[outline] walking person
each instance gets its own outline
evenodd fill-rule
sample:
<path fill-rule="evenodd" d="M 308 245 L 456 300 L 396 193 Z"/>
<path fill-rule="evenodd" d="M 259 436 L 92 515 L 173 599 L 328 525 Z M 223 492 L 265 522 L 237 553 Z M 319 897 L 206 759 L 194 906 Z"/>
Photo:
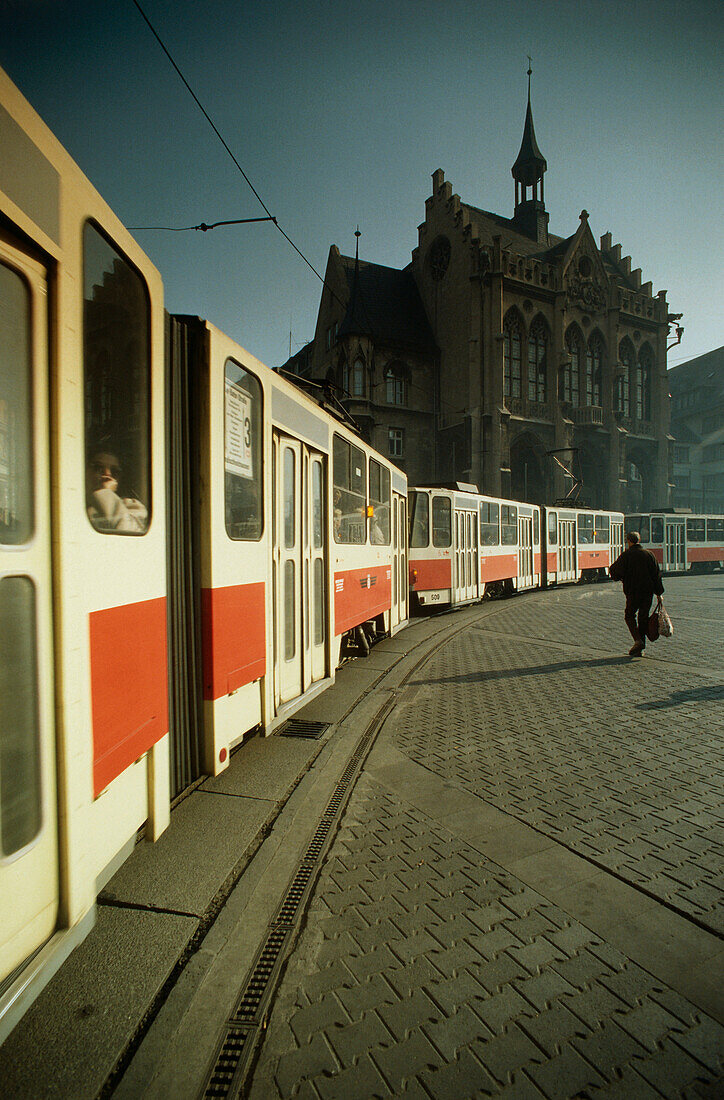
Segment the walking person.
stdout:
<path fill-rule="evenodd" d="M 664 590 L 658 563 L 652 553 L 641 546 L 639 531 L 629 531 L 626 536 L 628 547 L 611 565 L 609 572 L 612 579 L 622 581 L 626 604 L 624 616 L 626 624 L 634 641 L 634 645 L 629 651 L 629 656 L 635 657 L 644 655 L 647 625 L 654 593 L 657 597 L 657 608 L 661 605 Z"/>

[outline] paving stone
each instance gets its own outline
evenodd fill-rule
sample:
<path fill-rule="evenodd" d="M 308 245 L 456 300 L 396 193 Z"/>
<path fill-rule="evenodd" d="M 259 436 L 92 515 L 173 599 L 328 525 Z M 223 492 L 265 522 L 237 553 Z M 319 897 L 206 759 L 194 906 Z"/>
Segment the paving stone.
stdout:
<path fill-rule="evenodd" d="M 328 1027 L 326 1032 L 328 1040 L 343 1067 L 349 1067 L 360 1055 L 360 1051 L 386 1048 L 394 1044 L 394 1040 L 376 1012 L 370 1011 L 363 1014 L 362 1018 L 352 1023 Z"/>
<path fill-rule="evenodd" d="M 442 1059 L 429 1041 L 420 1031 L 415 1031 L 408 1038 L 398 1042 L 386 1050 L 375 1052 L 374 1060 L 394 1093 L 400 1092 L 404 1083 L 424 1072 L 442 1065 Z"/>
<path fill-rule="evenodd" d="M 590 1030 L 560 1002 L 556 1002 L 549 1008 L 535 1015 L 523 1014 L 518 1015 L 518 1024 L 549 1056 L 553 1056 L 575 1036 L 583 1038 Z M 521 1000 L 530 1014 L 530 1006 Z"/>
<path fill-rule="evenodd" d="M 290 1019 L 289 1024 L 298 1043 L 303 1046 L 309 1043 L 315 1034 L 338 1023 L 344 1024 L 348 1022 L 346 1014 L 342 1006 L 333 994 L 328 993 L 318 1001 L 298 1010 Z"/>
<path fill-rule="evenodd" d="M 433 1072 L 423 1072 L 420 1078 L 433 1100 L 464 1100 L 469 1097 L 477 1097 L 483 1095 L 491 1095 L 499 1091 L 494 1080 L 468 1050 L 463 1050 L 458 1058 Z"/>
<path fill-rule="evenodd" d="M 309 1044 L 289 1051 L 280 1056 L 274 1076 L 281 1096 L 291 1096 L 293 1088 L 302 1080 L 310 1079 L 321 1073 L 331 1073 L 339 1068 L 335 1057 L 325 1038 L 317 1033 Z"/>
<path fill-rule="evenodd" d="M 638 1062 L 635 1069 L 663 1096 L 669 1098 L 679 1097 L 684 1088 L 696 1081 L 702 1085 L 713 1084 L 718 1080 L 720 1089 L 724 1084 L 722 1077 L 709 1072 L 696 1060 L 691 1057 L 672 1041 L 666 1041 L 655 1056 L 643 1062 Z"/>
<path fill-rule="evenodd" d="M 465 1046 L 470 1046 L 473 1041 L 482 1037 L 489 1038 L 487 1031 L 483 1026 L 479 1017 L 467 1006 L 463 1006 L 460 1010 L 451 1016 L 425 1027 L 425 1033 L 442 1056 L 445 1061 L 451 1061 L 459 1050 Z"/>
<path fill-rule="evenodd" d="M 397 1000 L 397 995 L 382 974 L 375 974 L 366 980 L 347 988 L 337 988 L 337 995 L 348 1015 L 353 1020 L 358 1019 L 363 1013 L 372 1008 L 378 1008 L 385 1004 L 394 1004 Z"/>
<path fill-rule="evenodd" d="M 671 1032 L 680 1035 L 685 1028 L 679 1019 L 651 1000 L 647 1001 L 626 1013 L 617 1015 L 616 1019 L 620 1026 L 650 1051 L 656 1051 Z M 576 1012 L 576 1005 L 572 1008 Z"/>
<path fill-rule="evenodd" d="M 583 1038 L 576 1038 L 571 1045 L 605 1077 L 610 1080 L 620 1070 L 635 1057 L 644 1056 L 644 1048 L 612 1020 L 604 1020 L 599 1027 Z"/>
<path fill-rule="evenodd" d="M 362 1055 L 355 1065 L 329 1076 L 317 1076 L 313 1082 L 323 1100 L 375 1100 L 387 1097 L 391 1094 L 383 1078 L 369 1055 Z"/>
<path fill-rule="evenodd" d="M 380 1006 L 378 1010 L 380 1016 L 397 1041 L 407 1038 L 411 1032 L 423 1026 L 433 1025 L 441 1019 L 441 1012 L 423 989 L 416 989 L 410 996 L 403 999 L 399 999 L 390 1005 L 384 1004 Z"/>
<path fill-rule="evenodd" d="M 584 1095 L 596 1085 L 603 1086 L 606 1082 L 600 1074 L 581 1058 L 579 1054 L 571 1047 L 566 1047 L 562 1052 L 541 1065 L 530 1064 L 525 1070 L 548 1098 L 575 1097 Z"/>
<path fill-rule="evenodd" d="M 451 979 L 436 981 L 430 988 L 431 995 L 440 1006 L 445 1014 L 450 1015 L 462 1006 L 470 1004 L 479 1015 L 480 1002 L 489 1003 L 489 998 L 487 993 L 475 978 L 467 972 L 463 971 Z"/>
<path fill-rule="evenodd" d="M 531 1066 L 540 1064 L 545 1061 L 545 1056 L 538 1046 L 533 1042 L 517 1024 L 512 1024 L 502 1033 L 486 1040 L 477 1041 L 473 1048 L 476 1055 L 495 1079 L 502 1084 L 512 1083 L 514 1074 L 524 1066 L 528 1072 Z"/>
<path fill-rule="evenodd" d="M 409 996 L 417 989 L 423 986 L 432 987 L 442 978 L 440 973 L 427 958 L 423 957 L 417 959 L 403 968 L 387 971 L 386 976 L 389 982 L 401 997 Z"/>
<path fill-rule="evenodd" d="M 724 1075 L 724 1028 L 708 1018 L 693 1027 L 688 1029 L 682 1034 L 673 1036 L 674 1042 L 681 1047 L 715 1074 Z"/>

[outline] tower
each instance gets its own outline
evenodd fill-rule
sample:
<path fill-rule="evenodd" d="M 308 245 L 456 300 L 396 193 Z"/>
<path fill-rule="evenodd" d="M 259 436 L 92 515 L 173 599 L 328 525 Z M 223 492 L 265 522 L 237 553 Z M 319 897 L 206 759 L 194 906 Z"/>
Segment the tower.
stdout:
<path fill-rule="evenodd" d="M 522 141 L 519 153 L 511 171 L 515 182 L 515 204 L 513 221 L 519 231 L 534 239 L 543 246 L 548 245 L 548 224 L 549 216 L 545 209 L 543 177 L 547 169 L 547 164 L 537 144 L 532 117 L 531 98 L 531 79 L 532 70 L 529 63 L 528 76 L 528 101 Z"/>

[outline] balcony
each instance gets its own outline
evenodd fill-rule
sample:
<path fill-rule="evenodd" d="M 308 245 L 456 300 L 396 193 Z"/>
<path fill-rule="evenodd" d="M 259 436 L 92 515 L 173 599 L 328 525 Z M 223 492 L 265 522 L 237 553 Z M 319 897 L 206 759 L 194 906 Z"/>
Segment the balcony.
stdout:
<path fill-rule="evenodd" d="M 570 416 L 576 426 L 603 426 L 603 407 L 596 405 L 573 407 L 570 411 Z"/>
<path fill-rule="evenodd" d="M 526 419 L 549 421 L 553 419 L 550 405 L 546 403 L 533 402 L 521 397 L 505 398 L 506 409 L 514 416 Z"/>

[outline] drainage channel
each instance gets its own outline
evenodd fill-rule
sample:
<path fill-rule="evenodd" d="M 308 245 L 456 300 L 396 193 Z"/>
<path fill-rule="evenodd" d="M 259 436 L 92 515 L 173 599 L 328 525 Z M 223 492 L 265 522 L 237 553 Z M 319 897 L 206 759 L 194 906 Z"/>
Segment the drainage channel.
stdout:
<path fill-rule="evenodd" d="M 202 1100 L 240 1096 L 247 1069 L 266 1021 L 266 1011 L 295 928 L 310 893 L 313 879 L 321 868 L 322 857 L 330 841 L 330 834 L 340 815 L 358 771 L 374 739 L 396 702 L 394 691 L 376 713 L 362 736 L 341 777 L 282 901 L 268 927 L 265 939 L 257 954 L 215 1051 L 204 1089 L 200 1094 Z M 442 630 L 435 633 L 448 635 L 437 644 L 433 645 L 404 675 L 396 691 L 400 690 L 436 651 L 468 626 L 467 622 L 450 631 Z M 287 736 L 317 737 L 318 731 L 305 728 L 307 724 L 300 720 L 298 729 L 290 720 L 289 729 L 282 727 Z M 345 719 L 357 704 L 357 700 L 340 720 Z"/>
<path fill-rule="evenodd" d="M 322 856 L 330 839 L 330 834 L 340 815 L 360 766 L 374 738 L 395 703 L 392 695 L 378 711 L 362 736 L 341 777 L 267 931 L 266 937 L 256 957 L 216 1050 L 206 1085 L 201 1095 L 205 1099 L 238 1096 L 260 1030 L 264 1025 L 266 1007 L 273 991 L 296 923 L 308 898 L 315 873 L 321 868 Z"/>

